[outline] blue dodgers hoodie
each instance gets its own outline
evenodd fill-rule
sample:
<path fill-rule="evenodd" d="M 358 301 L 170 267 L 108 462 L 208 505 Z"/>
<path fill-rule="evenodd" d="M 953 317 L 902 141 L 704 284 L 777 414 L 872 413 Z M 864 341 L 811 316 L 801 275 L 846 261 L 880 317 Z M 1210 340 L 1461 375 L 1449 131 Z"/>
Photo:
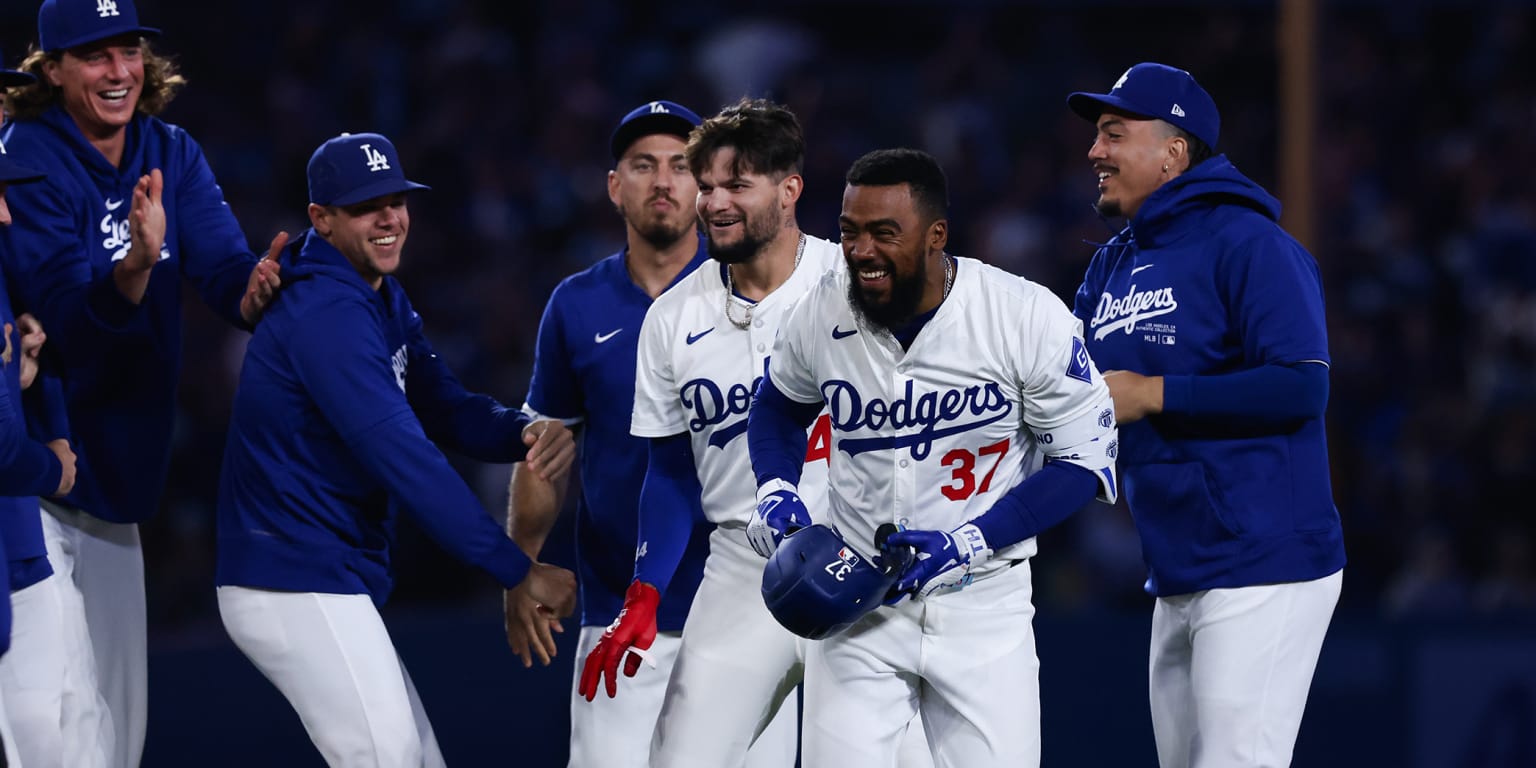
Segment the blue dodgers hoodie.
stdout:
<path fill-rule="evenodd" d="M 58 488 L 63 466 L 44 440 L 29 434 L 20 385 L 20 331 L 11 308 L 4 278 L 0 274 L 0 332 L 9 327 L 8 337 L 0 342 L 0 432 L 0 541 L 0 555 L 4 556 L 10 592 L 30 586 L 52 574 L 43 537 L 38 496 L 51 494 Z M 41 376 L 32 383 L 35 390 L 42 390 L 51 383 Z M 52 387 L 59 394 L 57 382 L 53 380 Z"/>
<path fill-rule="evenodd" d="M 508 589 L 523 581 L 531 563 L 484 509 L 432 440 L 439 440 L 481 460 L 516 461 L 526 456 L 520 433 L 529 417 L 488 397 L 470 394 L 450 374 L 422 335 L 422 323 L 397 281 L 386 276 L 376 292 L 334 247 L 310 230 L 286 250 L 282 258 L 284 293 L 265 313 L 249 344 L 233 409 L 219 491 L 217 583 L 282 590 L 370 595 L 376 604 L 383 604 L 392 586 L 391 558 L 397 509 L 401 509 L 455 557 L 486 570 Z"/>
<path fill-rule="evenodd" d="M 11 187 L 6 194 L 15 224 L 0 230 L 0 256 L 20 306 L 38 316 L 49 334 L 48 363 L 63 380 L 77 464 L 77 482 L 67 501 L 106 521 L 136 522 L 148 519 L 157 508 L 167 474 L 181 347 L 181 294 L 183 277 L 190 281 L 207 304 L 231 323 L 240 326 L 239 303 L 256 260 L 196 142 L 182 128 L 139 114 L 126 127 L 126 146 L 120 167 L 114 167 L 90 144 L 67 113 L 56 105 L 36 119 L 10 123 L 3 134 L 6 147 L 48 175 L 44 181 Z M 110 273 L 128 249 L 128 217 L 137 178 L 157 168 L 163 172 L 166 242 L 141 305 L 130 304 L 117 292 Z"/>
<path fill-rule="evenodd" d="M 1165 389 L 1187 386 L 1189 376 L 1219 376 L 1271 365 L 1329 362 L 1320 277 L 1313 256 L 1278 226 L 1280 203 L 1219 155 L 1168 182 L 1150 195 L 1124 230 L 1094 254 L 1073 308 L 1085 325 L 1090 354 L 1101 370 L 1127 370 L 1165 378 Z M 1345 560 L 1339 516 L 1333 503 L 1322 413 L 1275 426 L 1167 412 L 1121 427 L 1118 463 L 1149 571 L 1146 591 L 1161 597 L 1201 590 L 1316 579 L 1341 569 Z"/>

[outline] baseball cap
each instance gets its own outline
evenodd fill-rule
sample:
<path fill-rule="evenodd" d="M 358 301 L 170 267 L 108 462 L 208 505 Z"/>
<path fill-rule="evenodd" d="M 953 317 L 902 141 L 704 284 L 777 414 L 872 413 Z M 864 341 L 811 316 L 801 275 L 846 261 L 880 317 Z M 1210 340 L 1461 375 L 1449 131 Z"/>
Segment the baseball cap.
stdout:
<path fill-rule="evenodd" d="M 44 51 L 53 52 L 72 48 L 125 34 L 136 34 L 142 37 L 156 37 L 162 33 L 158 29 L 141 26 L 133 0 L 44 0 L 38 12 L 38 44 Z"/>
<path fill-rule="evenodd" d="M 378 197 L 416 189 L 431 189 L 427 186 L 405 179 L 394 144 L 379 133 L 343 133 L 323 143 L 313 154 L 307 166 L 307 175 L 310 201 L 320 205 L 348 206 Z"/>
<path fill-rule="evenodd" d="M 1161 119 L 1182 129 L 1215 149 L 1219 135 L 1220 118 L 1214 101 L 1187 71 L 1157 63 L 1145 62 L 1134 65 L 1123 74 L 1107 94 L 1076 92 L 1068 96 L 1068 105 L 1077 114 L 1090 121 L 1097 121 L 1106 107 L 1151 119 Z"/>
<path fill-rule="evenodd" d="M 622 118 L 611 137 L 610 146 L 614 160 L 620 159 L 631 144 L 642 136 L 660 133 L 677 135 L 685 140 L 691 131 L 702 122 L 697 114 L 676 102 L 662 100 L 652 101 L 635 108 Z"/>
<path fill-rule="evenodd" d="M 0 50 L 0 88 L 29 85 L 37 79 L 31 74 L 26 72 L 5 68 L 3 66 L 4 57 L 3 50 Z"/>

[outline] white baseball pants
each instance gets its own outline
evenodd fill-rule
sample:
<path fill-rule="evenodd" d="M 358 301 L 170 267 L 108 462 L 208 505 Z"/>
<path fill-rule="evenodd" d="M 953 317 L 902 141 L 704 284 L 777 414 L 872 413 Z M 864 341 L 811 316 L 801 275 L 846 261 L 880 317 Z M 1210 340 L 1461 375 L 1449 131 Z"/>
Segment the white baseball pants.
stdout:
<path fill-rule="evenodd" d="M 7 746 L 14 744 L 21 765 L 31 768 L 61 768 L 82 763 L 65 763 L 63 697 L 65 689 L 67 656 L 58 576 L 50 577 L 10 594 L 14 618 L 10 651 L 0 659 L 0 693 L 5 699 L 10 731 Z M 98 751 L 94 756 L 74 755 L 75 759 L 88 759 L 87 765 L 104 765 L 106 755 Z"/>
<path fill-rule="evenodd" d="M 1033 611 L 1029 563 L 1025 561 L 957 592 L 919 601 L 908 599 L 895 606 L 879 608 L 842 633 L 809 646 L 807 654 L 803 758 L 805 768 L 888 768 L 908 762 L 901 745 L 913 720 L 919 717 L 937 768 L 975 768 L 979 766 L 1038 767 L 1041 741 L 1038 670 L 1032 625 Z"/>
<path fill-rule="evenodd" d="M 743 528 L 721 528 L 712 532 L 703 578 L 686 622 L 678 655 L 667 687 L 650 752 L 652 768 L 741 768 L 747 764 L 748 749 L 765 750 L 754 765 L 791 767 L 794 763 L 796 703 L 792 693 L 803 677 L 804 641 L 781 627 L 768 611 L 761 597 L 761 579 L 766 560 L 749 548 Z M 782 711 L 788 726 L 769 732 L 768 727 Z M 624 696 L 624 680 L 618 696 Z"/>
<path fill-rule="evenodd" d="M 619 685 L 619 696 L 610 699 L 603 690 L 590 703 L 577 693 L 583 664 L 604 633 L 607 627 L 588 626 L 581 629 L 576 653 L 572 689 L 570 757 L 567 768 L 649 768 L 649 745 L 655 731 L 668 681 L 681 645 L 681 632 L 659 633 L 648 652 L 658 666 L 654 669 L 643 663 L 634 678 L 623 678 Z M 787 768 L 793 761 L 797 725 L 793 706 L 782 707 L 759 740 L 748 750 L 746 768 Z"/>
<path fill-rule="evenodd" d="M 410 677 L 395 651 L 383 621 L 368 595 L 287 592 L 223 585 L 216 590 L 223 624 L 236 645 L 288 700 L 298 714 L 309 735 L 331 768 L 438 768 L 444 764 L 435 736 Z"/>
<path fill-rule="evenodd" d="M 1149 667 L 1150 705 L 1160 768 L 1283 768 L 1289 765 L 1315 667 L 1341 588 L 1343 570 L 1314 581 L 1204 591 L 1157 599 L 1153 613 Z"/>
<path fill-rule="evenodd" d="M 43 499 L 41 518 L 46 547 L 59 593 L 66 650 L 65 687 L 62 694 L 65 765 L 135 768 L 140 764 L 147 725 L 147 648 L 144 568 L 138 525 L 106 522 L 78 509 Z"/>

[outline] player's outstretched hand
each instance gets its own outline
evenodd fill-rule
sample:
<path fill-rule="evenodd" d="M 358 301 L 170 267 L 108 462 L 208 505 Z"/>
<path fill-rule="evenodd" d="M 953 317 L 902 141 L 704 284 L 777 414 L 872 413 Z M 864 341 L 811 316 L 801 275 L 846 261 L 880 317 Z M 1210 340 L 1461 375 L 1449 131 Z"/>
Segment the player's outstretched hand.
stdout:
<path fill-rule="evenodd" d="M 748 540 L 755 552 L 765 558 L 771 557 L 785 536 L 811 524 L 810 516 L 794 485 L 782 480 L 775 479 L 761 485 L 757 492 L 758 505 L 747 529 Z"/>
<path fill-rule="evenodd" d="M 509 645 L 527 669 L 532 666 L 533 655 L 537 655 L 541 665 L 548 666 L 556 655 L 556 646 L 552 633 L 563 633 L 563 627 L 556 612 L 533 597 L 527 589 L 505 590 L 504 603 L 504 623 Z"/>
<path fill-rule="evenodd" d="M 572 464 L 575 456 L 574 436 L 568 427 L 556 419 L 541 419 L 528 425 L 522 432 L 522 439 L 529 448 L 525 461 L 527 468 L 533 471 L 541 478 L 552 483 L 561 481 Z"/>
<path fill-rule="evenodd" d="M 129 214 L 130 247 L 122 262 L 125 269 L 138 273 L 147 273 L 158 263 L 165 240 L 167 225 L 166 213 L 162 202 L 164 179 L 160 170 L 156 168 L 140 178 L 134 189 Z"/>
<path fill-rule="evenodd" d="M 247 324 L 254 326 L 280 289 L 281 284 L 279 256 L 289 240 L 287 231 L 280 231 L 271 242 L 267 255 L 256 264 L 249 277 L 247 289 L 241 300 L 240 313 Z"/>
<path fill-rule="evenodd" d="M 657 634 L 656 615 L 660 594 L 654 586 L 636 580 L 627 590 L 623 607 L 586 660 L 582 672 L 578 692 L 590 702 L 595 698 L 600 680 L 604 682 L 607 695 L 611 698 L 616 696 L 619 662 L 624 660 L 624 675 L 633 677 L 643 660 L 648 657 L 642 652 L 650 648 Z"/>
<path fill-rule="evenodd" d="M 889 547 L 910 546 L 916 551 L 917 558 L 898 582 L 896 591 L 909 592 L 920 598 L 926 598 L 940 591 L 956 591 L 968 585 L 972 579 L 971 571 L 992 557 L 993 553 L 979 528 L 972 523 L 967 523 L 949 532 L 930 530 L 909 530 L 892 533 L 886 541 Z"/>

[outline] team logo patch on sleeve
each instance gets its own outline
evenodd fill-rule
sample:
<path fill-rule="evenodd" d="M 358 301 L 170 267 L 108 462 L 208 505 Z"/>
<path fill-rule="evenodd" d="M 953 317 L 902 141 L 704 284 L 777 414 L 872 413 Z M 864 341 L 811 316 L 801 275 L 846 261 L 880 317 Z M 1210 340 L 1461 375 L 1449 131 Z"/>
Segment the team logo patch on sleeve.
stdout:
<path fill-rule="evenodd" d="M 1071 359 L 1065 376 L 1087 383 L 1091 383 L 1091 366 L 1090 359 L 1083 342 L 1080 338 L 1074 337 Z"/>

